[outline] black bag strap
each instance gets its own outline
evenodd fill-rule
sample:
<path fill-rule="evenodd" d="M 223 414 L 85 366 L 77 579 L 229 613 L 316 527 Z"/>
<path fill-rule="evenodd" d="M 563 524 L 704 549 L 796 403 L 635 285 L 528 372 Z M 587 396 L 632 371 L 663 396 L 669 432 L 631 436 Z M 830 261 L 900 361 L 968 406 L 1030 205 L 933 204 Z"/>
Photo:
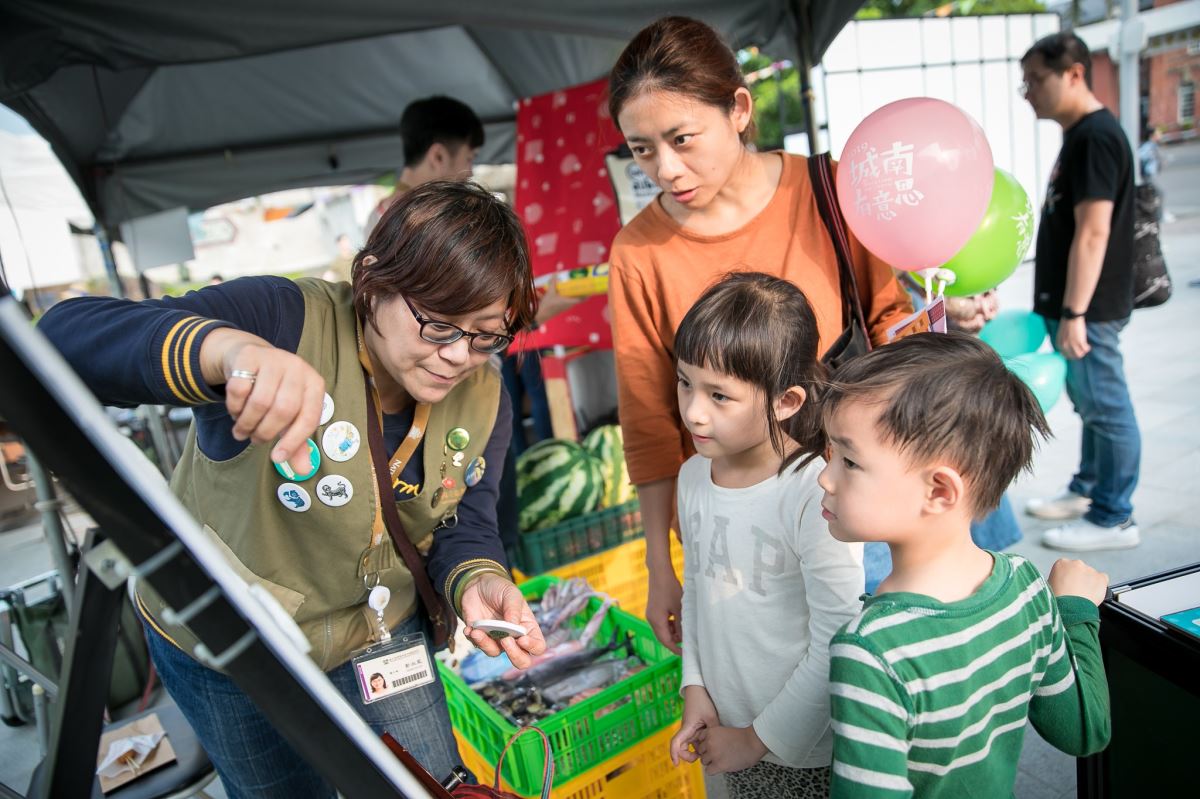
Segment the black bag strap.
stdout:
<path fill-rule="evenodd" d="M 842 319 L 843 329 L 850 327 L 852 323 L 858 323 L 863 333 L 867 348 L 871 348 L 870 340 L 858 288 L 845 220 L 836 200 L 831 157 L 829 153 L 823 153 L 808 158 L 810 179 L 820 215 L 833 244 L 837 258 L 842 302 Z"/>

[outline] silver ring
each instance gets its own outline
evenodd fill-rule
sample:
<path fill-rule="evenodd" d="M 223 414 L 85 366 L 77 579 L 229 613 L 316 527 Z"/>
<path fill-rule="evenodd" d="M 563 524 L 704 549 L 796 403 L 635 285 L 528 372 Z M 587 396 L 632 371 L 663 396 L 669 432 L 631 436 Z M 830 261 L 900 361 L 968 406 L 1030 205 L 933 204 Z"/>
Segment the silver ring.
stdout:
<path fill-rule="evenodd" d="M 230 379 L 239 378 L 248 380 L 252 383 L 256 381 L 257 374 L 256 372 L 245 370 L 235 370 L 230 373 Z"/>

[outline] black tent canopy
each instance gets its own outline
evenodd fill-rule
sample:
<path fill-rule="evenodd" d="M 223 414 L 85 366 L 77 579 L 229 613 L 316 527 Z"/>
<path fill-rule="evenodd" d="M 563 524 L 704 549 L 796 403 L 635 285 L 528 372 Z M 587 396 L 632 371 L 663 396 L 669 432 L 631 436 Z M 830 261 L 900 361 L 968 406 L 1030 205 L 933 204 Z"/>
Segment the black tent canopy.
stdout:
<path fill-rule="evenodd" d="M 0 11 L 0 100 L 27 119 L 51 144 L 97 217 L 113 235 L 122 221 L 180 205 L 195 210 L 258 193 L 304 186 L 346 184 L 368 180 L 402 162 L 397 125 L 400 112 L 410 100 L 435 94 L 451 95 L 472 106 L 486 123 L 487 143 L 478 160 L 486 164 L 513 160 L 516 100 L 602 77 L 634 32 L 663 14 L 687 14 L 714 24 L 734 47 L 754 44 L 804 65 L 815 62 L 862 0 L 509 0 L 454 0 L 439 5 L 409 0 L 166 0 L 9 0 Z"/>

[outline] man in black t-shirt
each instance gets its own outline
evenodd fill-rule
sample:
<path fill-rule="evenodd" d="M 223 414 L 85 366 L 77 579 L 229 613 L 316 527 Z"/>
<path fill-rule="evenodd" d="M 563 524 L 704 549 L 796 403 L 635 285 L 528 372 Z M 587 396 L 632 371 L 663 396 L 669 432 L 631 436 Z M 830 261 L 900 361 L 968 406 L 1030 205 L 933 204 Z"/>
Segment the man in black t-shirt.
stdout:
<path fill-rule="evenodd" d="M 1126 383 L 1118 339 L 1133 309 L 1134 176 L 1131 148 L 1118 122 L 1091 91 L 1091 62 L 1087 45 L 1072 33 L 1058 33 L 1038 40 L 1022 58 L 1023 92 L 1038 118 L 1054 120 L 1064 129 L 1062 148 L 1050 178 L 1037 241 L 1034 310 L 1044 318 L 1055 349 L 1067 359 L 1067 391 L 1084 425 L 1080 468 L 1065 491 L 1055 497 L 1031 500 L 1026 511 L 1038 518 L 1065 522 L 1045 532 L 1042 543 L 1053 548 L 1076 551 L 1128 548 L 1139 544 L 1139 531 L 1133 520 L 1131 498 L 1139 476 L 1140 436 Z"/>

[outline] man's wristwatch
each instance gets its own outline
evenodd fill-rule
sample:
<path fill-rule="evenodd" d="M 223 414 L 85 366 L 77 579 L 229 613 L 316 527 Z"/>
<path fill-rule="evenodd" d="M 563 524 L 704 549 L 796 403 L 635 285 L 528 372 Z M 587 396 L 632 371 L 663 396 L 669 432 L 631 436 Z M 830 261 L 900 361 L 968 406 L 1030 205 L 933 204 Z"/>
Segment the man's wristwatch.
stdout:
<path fill-rule="evenodd" d="M 1063 307 L 1061 311 L 1061 318 L 1067 320 L 1075 319 L 1085 317 L 1087 311 L 1081 312 L 1075 311 L 1067 307 Z"/>

